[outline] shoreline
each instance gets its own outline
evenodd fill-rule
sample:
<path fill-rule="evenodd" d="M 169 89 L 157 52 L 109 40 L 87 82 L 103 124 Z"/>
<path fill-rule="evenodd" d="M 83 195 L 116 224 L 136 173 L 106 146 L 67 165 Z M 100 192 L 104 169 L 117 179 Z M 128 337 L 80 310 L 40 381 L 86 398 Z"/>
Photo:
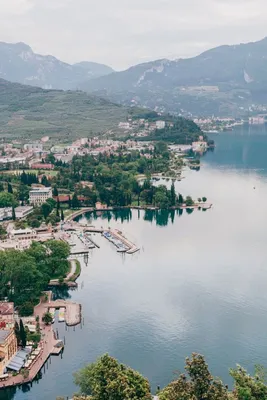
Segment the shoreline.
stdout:
<path fill-rule="evenodd" d="M 210 203 L 203 202 L 199 203 L 195 203 L 191 205 L 190 206 L 185 204 L 181 205 L 173 206 L 166 208 L 162 208 L 155 206 L 151 205 L 135 206 L 119 206 L 105 207 L 97 209 L 94 207 L 85 207 L 77 211 L 70 215 L 66 218 L 65 222 L 69 222 L 74 220 L 75 218 L 87 213 L 92 212 L 118 211 L 121 210 L 129 209 L 136 210 L 145 210 L 143 211 L 149 210 L 154 211 L 165 210 L 169 211 L 183 209 L 205 209 L 207 210 L 212 208 L 214 204 Z"/>

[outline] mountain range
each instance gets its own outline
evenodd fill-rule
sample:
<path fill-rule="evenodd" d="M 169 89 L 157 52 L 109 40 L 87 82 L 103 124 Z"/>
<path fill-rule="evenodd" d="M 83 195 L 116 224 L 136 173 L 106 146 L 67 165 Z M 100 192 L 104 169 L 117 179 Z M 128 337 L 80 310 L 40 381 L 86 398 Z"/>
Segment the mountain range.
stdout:
<path fill-rule="evenodd" d="M 156 110 L 177 113 L 186 113 L 194 115 L 228 114 L 237 116 L 247 110 L 252 103 L 267 102 L 266 90 L 267 86 L 267 38 L 257 42 L 229 46 L 225 45 L 208 50 L 196 57 L 171 61 L 166 59 L 160 60 L 138 65 L 121 72 L 117 72 L 83 83 L 80 87 L 81 89 L 97 93 L 126 104 L 129 103 L 145 106 Z"/>
<path fill-rule="evenodd" d="M 13 44 L 0 42 L 0 78 L 14 82 L 46 88 L 53 89 L 74 89 L 82 82 L 113 72 L 112 68 L 105 65 L 92 62 L 83 62 L 72 65 L 65 63 L 50 55 L 45 56 L 34 53 L 30 46 L 24 43 L 19 43 Z"/>
<path fill-rule="evenodd" d="M 204 52 L 198 56 L 186 59 L 169 60 L 165 59 L 153 61 L 131 67 L 125 71 L 117 72 L 105 65 L 89 62 L 83 62 L 72 65 L 62 62 L 54 57 L 35 54 L 29 46 L 23 43 L 12 44 L 0 43 L 0 78 L 15 82 L 46 88 L 69 90 L 77 89 L 95 94 L 117 103 L 145 107 L 161 112 L 167 112 L 188 117 L 218 115 L 238 117 L 246 115 L 251 111 L 251 106 L 267 104 L 267 37 L 257 42 L 229 46 L 227 45 L 217 47 Z"/>

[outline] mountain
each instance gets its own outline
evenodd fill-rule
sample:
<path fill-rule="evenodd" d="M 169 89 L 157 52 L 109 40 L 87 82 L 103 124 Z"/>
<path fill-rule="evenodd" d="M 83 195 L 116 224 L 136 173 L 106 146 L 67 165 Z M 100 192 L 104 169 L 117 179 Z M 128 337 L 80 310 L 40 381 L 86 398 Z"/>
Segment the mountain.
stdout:
<path fill-rule="evenodd" d="M 78 91 L 45 90 L 38 87 L 28 86 L 0 79 L 0 139 L 10 140 L 13 139 L 30 140 L 39 139 L 43 136 L 49 136 L 53 142 L 69 142 L 76 138 L 92 136 L 118 127 L 119 122 L 126 121 L 130 110 L 127 108 L 87 93 Z"/>
<path fill-rule="evenodd" d="M 21 43 L 12 44 L 8 43 L 0 42 L 0 78 L 15 82 L 52 89 L 76 89 L 80 82 L 107 74 L 113 72 L 112 68 L 101 64 L 89 62 L 83 62 L 72 65 L 65 63 L 50 55 L 45 56 L 34 53 L 27 44 Z"/>
<path fill-rule="evenodd" d="M 101 64 L 93 62 L 83 61 L 84 62 L 77 63 L 72 66 L 76 68 L 78 68 L 77 67 L 82 69 L 88 73 L 89 73 L 89 77 L 90 79 L 93 78 L 104 76 L 114 72 L 114 70 L 110 67 L 104 64 Z"/>
<path fill-rule="evenodd" d="M 118 72 L 83 83 L 80 88 L 107 96 L 112 99 L 126 104 L 133 103 L 151 108 L 156 110 L 193 115 L 229 114 L 238 116 L 246 111 L 253 102 L 260 103 L 267 102 L 266 90 L 267 86 L 267 38 L 257 42 L 230 46 L 225 45 L 208 50 L 196 57 L 171 61 L 165 59 L 138 65 L 130 68 L 126 71 Z"/>

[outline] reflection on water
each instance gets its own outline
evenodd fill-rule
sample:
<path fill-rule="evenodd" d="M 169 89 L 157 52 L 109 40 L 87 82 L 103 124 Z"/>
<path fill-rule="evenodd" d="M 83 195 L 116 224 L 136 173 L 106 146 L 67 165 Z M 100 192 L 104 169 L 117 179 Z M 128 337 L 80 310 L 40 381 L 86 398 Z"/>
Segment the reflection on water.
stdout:
<path fill-rule="evenodd" d="M 142 211 L 139 210 L 137 213 L 138 221 L 141 217 L 144 221 L 155 222 L 159 226 L 166 226 L 170 223 L 174 223 L 175 217 L 181 217 L 184 212 L 190 215 L 195 211 L 208 211 L 205 209 L 201 209 L 185 208 L 187 209 L 167 210 L 159 210 L 149 209 Z M 107 221 L 109 222 L 113 220 L 118 221 L 122 223 L 132 221 L 132 209 L 122 209 L 124 210 L 106 211 L 98 211 L 86 213 L 84 216 L 80 216 L 76 218 L 76 221 L 81 221 L 85 217 L 88 224 L 92 224 L 93 221 L 100 220 Z"/>

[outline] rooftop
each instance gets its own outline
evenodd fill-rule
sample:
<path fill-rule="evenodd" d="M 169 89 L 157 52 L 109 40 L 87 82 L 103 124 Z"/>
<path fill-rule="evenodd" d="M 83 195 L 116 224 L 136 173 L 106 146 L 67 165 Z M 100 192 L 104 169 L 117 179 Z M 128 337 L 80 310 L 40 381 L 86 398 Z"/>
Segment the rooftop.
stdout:
<path fill-rule="evenodd" d="M 12 302 L 0 302 L 0 316 L 5 315 L 9 315 L 14 313 L 14 303 Z"/>
<path fill-rule="evenodd" d="M 48 193 L 52 190 L 51 187 L 45 188 L 41 188 L 37 187 L 39 188 L 35 188 L 31 190 L 30 189 L 30 194 L 33 193 Z"/>
<path fill-rule="evenodd" d="M 3 344 L 4 343 L 6 339 L 12 331 L 13 330 L 0 330 L 0 344 Z"/>

